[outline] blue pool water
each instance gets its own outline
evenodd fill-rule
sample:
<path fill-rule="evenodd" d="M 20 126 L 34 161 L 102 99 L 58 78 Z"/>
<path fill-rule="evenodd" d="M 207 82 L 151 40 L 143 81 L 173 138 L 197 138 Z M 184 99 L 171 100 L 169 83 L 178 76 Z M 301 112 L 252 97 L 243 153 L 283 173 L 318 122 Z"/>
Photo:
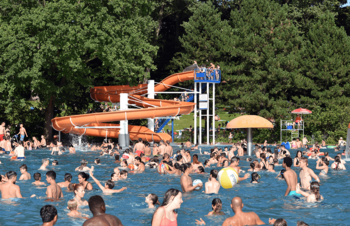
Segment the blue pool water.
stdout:
<path fill-rule="evenodd" d="M 282 166 L 276 166 L 276 173 L 260 172 L 261 178 L 261 184 L 249 184 L 250 180 L 243 181 L 232 189 L 226 190 L 221 188 L 218 195 L 207 195 L 199 191 L 183 195 L 184 202 L 178 212 L 178 226 L 195 225 L 195 219 L 201 218 L 209 225 L 221 225 L 225 218 L 233 215 L 230 205 L 230 200 L 237 195 L 242 198 L 245 206 L 243 210 L 247 212 L 252 211 L 256 212 L 264 222 L 268 223 L 269 218 L 285 218 L 289 225 L 296 225 L 297 221 L 302 220 L 311 225 L 350 225 L 350 188 L 349 171 L 329 171 L 328 178 L 321 178 L 321 184 L 320 193 L 325 197 L 324 201 L 317 203 L 307 203 L 302 199 L 297 199 L 290 197 L 284 197 L 286 186 L 285 181 L 275 179 Z M 127 181 L 116 181 L 116 188 L 129 187 L 124 192 L 111 195 L 104 195 L 94 182 L 89 179 L 95 190 L 86 192 L 85 199 L 97 194 L 103 197 L 107 206 L 107 213 L 115 215 L 120 218 L 124 225 L 150 225 L 154 209 L 148 209 L 144 198 L 150 193 L 158 194 L 162 203 L 164 193 L 170 188 L 181 189 L 179 176 L 169 175 L 160 175 L 153 169 L 147 169 L 144 174 L 129 174 Z M 18 181 L 24 199 L 16 200 L 0 200 L 0 225 L 38 225 L 42 223 L 39 212 L 41 207 L 50 203 L 44 202 L 45 198 L 46 186 L 36 187 L 31 185 L 32 181 Z M 0 167 L 0 173 L 4 175 L 6 171 L 12 170 L 20 174 L 19 166 L 25 162 L 31 175 L 36 172 L 40 172 L 45 183 L 45 171 L 38 171 L 42 158 L 50 158 L 50 165 L 53 159 L 58 159 L 59 166 L 51 166 L 47 167 L 56 171 L 57 175 L 57 182 L 62 182 L 65 173 L 70 172 L 73 176 L 72 183 L 78 183 L 77 174 L 74 170 L 83 158 L 89 161 L 88 166 L 91 166 L 98 154 L 94 152 L 78 152 L 74 155 L 51 156 L 49 150 L 26 151 L 27 158 L 24 162 L 16 161 L 9 161 L 8 157 L 0 156 L 0 160 L 4 163 Z M 73 193 L 64 190 L 64 200 L 52 203 L 58 210 L 58 220 L 57 225 L 82 225 L 83 220 L 66 217 L 67 212 L 67 201 L 73 197 Z M 95 167 L 95 177 L 103 182 L 110 178 L 113 169 L 116 165 L 112 157 L 100 157 L 102 165 Z M 211 209 L 211 201 L 215 198 L 220 198 L 223 203 L 223 211 L 226 216 L 205 217 Z M 205 183 L 208 179 L 208 175 L 202 175 L 192 174 L 193 179 L 200 179 Z M 249 163 L 241 159 L 240 164 L 243 170 L 249 170 Z M 80 211 L 85 215 L 92 216 L 87 206 Z M 309 160 L 309 166 L 315 170 L 316 160 Z M 198 159 L 202 162 L 209 156 L 203 155 Z M 328 149 L 332 158 L 335 154 L 333 150 Z M 202 151 L 209 150 L 209 147 L 202 147 Z M 32 194 L 36 194 L 36 198 L 29 198 Z M 207 172 L 216 167 L 206 168 Z M 198 150 L 190 153 L 198 155 Z M 292 158 L 296 151 L 291 150 Z M 318 174 L 320 170 L 314 171 Z"/>

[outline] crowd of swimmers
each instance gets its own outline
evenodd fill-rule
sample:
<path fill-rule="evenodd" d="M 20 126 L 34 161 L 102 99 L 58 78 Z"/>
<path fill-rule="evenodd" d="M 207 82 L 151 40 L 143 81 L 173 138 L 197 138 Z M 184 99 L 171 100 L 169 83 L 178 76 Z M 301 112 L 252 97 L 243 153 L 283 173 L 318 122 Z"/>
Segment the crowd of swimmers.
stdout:
<path fill-rule="evenodd" d="M 89 168 L 87 160 L 81 160 L 81 165 L 76 167 L 75 171 L 79 171 L 78 178 L 79 183 L 72 183 L 72 174 L 66 172 L 63 182 L 56 183 L 56 171 L 46 169 L 50 163 L 48 159 L 43 159 L 39 170 L 47 171 L 45 175 L 46 181 L 49 184 L 46 189 L 46 201 L 53 201 L 63 198 L 66 190 L 74 193 L 74 198 L 68 201 L 67 205 L 69 210 L 68 216 L 87 219 L 83 225 L 123 225 L 117 217 L 105 214 L 106 208 L 104 201 L 100 196 L 92 196 L 88 201 L 84 200 L 85 190 L 93 190 L 93 185 L 87 180 L 91 177 L 103 193 L 116 193 L 123 192 L 127 187 L 115 189 L 115 181 L 126 180 L 129 173 L 144 173 L 146 167 L 155 168 L 164 163 L 164 173 L 180 175 L 181 191 L 174 189 L 169 189 L 165 194 L 161 205 L 158 196 L 152 193 L 147 196 L 145 201 L 150 209 L 160 205 L 154 212 L 152 219 L 152 226 L 177 225 L 177 214 L 174 210 L 181 207 L 183 193 L 201 190 L 204 186 L 203 192 L 209 194 L 219 194 L 220 184 L 217 179 L 218 171 L 214 169 L 210 170 L 208 180 L 203 186 L 202 182 L 194 185 L 190 174 L 207 174 L 206 169 L 212 165 L 219 167 L 229 167 L 245 175 L 238 178 L 239 182 L 249 178 L 252 184 L 260 183 L 259 171 L 275 172 L 275 168 L 281 160 L 283 169 L 279 172 L 277 178 L 286 181 L 287 188 L 284 195 L 298 197 L 302 196 L 306 197 L 306 202 L 316 202 L 324 199 L 320 192 L 320 180 L 327 175 L 330 169 L 337 170 L 346 170 L 344 161 L 340 152 L 332 159 L 327 152 L 322 153 L 318 147 L 304 151 L 298 151 L 293 159 L 289 151 L 282 145 L 275 148 L 273 152 L 268 147 L 256 145 L 254 151 L 257 160 L 246 158 L 250 165 L 249 173 L 241 169 L 239 165 L 241 159 L 246 152 L 246 141 L 239 142 L 223 149 L 215 147 L 208 152 L 202 152 L 198 145 L 192 145 L 190 141 L 182 144 L 180 150 L 175 153 L 169 141 L 161 141 L 159 145 L 155 143 L 152 148 L 140 138 L 137 143 L 124 150 L 110 140 L 104 141 L 102 145 L 87 145 L 93 151 L 97 151 L 98 155 L 93 163 Z M 235 215 L 226 219 L 222 225 L 259 225 L 264 223 L 255 212 L 243 212 L 243 202 L 241 198 L 235 196 L 231 202 L 231 207 Z M 2 199 L 15 198 L 22 198 L 20 187 L 16 185 L 17 173 L 9 170 L 5 175 L 0 176 L 0 190 Z M 94 175 L 94 165 L 100 165 L 101 161 L 99 157 L 103 155 L 114 156 L 114 163 L 121 165 L 114 168 L 110 179 L 102 184 Z M 58 213 L 53 205 L 45 205 L 40 212 L 44 225 L 53 225 L 57 220 Z M 42 176 L 39 172 L 33 173 L 33 179 L 27 171 L 27 164 L 22 164 L 19 169 L 21 174 L 18 180 L 34 180 L 33 185 L 38 186 L 47 186 L 42 180 Z M 49 148 L 52 155 L 59 155 L 66 151 L 72 154 L 76 152 L 73 144 L 65 148 L 61 142 L 55 141 L 46 146 L 41 143 L 37 146 Z M 212 200 L 212 210 L 207 215 L 225 215 L 222 211 L 222 202 L 218 197 Z M 79 212 L 79 207 L 88 205 L 94 217 L 89 219 Z M 26 146 L 24 141 L 15 141 L 15 153 L 21 153 L 18 149 L 29 150 L 30 146 Z M 316 166 L 321 171 L 318 176 L 308 165 L 308 159 L 317 159 Z M 284 219 L 270 219 L 268 223 L 275 225 L 288 225 Z M 200 162 L 197 154 L 190 155 L 192 150 L 199 150 L 199 155 L 208 156 L 204 162 Z M 291 168 L 300 168 L 299 176 L 300 182 L 298 184 L 298 174 Z M 200 218 L 195 224 L 205 224 L 204 220 Z M 304 222 L 299 222 L 298 225 L 308 225 Z M 56 160 L 51 164 L 58 165 L 58 161 Z"/>

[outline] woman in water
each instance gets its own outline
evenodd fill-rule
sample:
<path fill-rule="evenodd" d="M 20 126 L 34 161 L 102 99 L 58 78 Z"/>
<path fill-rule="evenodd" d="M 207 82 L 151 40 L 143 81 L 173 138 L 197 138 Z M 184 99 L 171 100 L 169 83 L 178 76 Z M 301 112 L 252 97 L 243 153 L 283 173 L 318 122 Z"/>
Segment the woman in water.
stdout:
<path fill-rule="evenodd" d="M 155 212 L 152 219 L 152 226 L 176 226 L 177 224 L 177 214 L 174 209 L 178 209 L 181 207 L 181 203 L 183 203 L 182 197 L 182 193 L 179 190 L 175 189 L 170 189 L 165 193 L 164 197 L 163 202 L 161 205 Z"/>
<path fill-rule="evenodd" d="M 85 190 L 92 190 L 93 188 L 91 183 L 87 181 L 89 179 L 89 175 L 84 172 L 80 172 L 78 175 L 78 180 L 81 185 L 82 185 Z"/>
<path fill-rule="evenodd" d="M 221 211 L 222 209 L 222 202 L 219 198 L 215 198 L 214 200 L 213 198 L 212 205 L 212 210 L 214 211 L 210 211 L 207 216 L 218 215 L 223 215 L 225 214 Z"/>
<path fill-rule="evenodd" d="M 296 187 L 296 192 L 304 196 L 305 197 L 307 197 L 307 202 L 315 202 L 321 200 L 323 200 L 323 196 L 319 193 L 320 188 L 320 184 L 318 182 L 314 181 L 315 182 L 311 182 L 310 187 L 311 194 L 308 193 L 301 190 L 300 188 L 300 184 L 298 183 Z"/>
<path fill-rule="evenodd" d="M 72 178 L 72 175 L 70 173 L 66 173 L 64 177 L 64 180 L 66 181 L 62 182 L 58 183 L 58 184 L 61 188 L 68 187 L 71 182 Z"/>
<path fill-rule="evenodd" d="M 265 153 L 261 153 L 260 156 L 261 161 L 260 162 L 260 169 L 263 170 L 267 170 L 267 166 L 268 164 L 267 162 Z"/>
<path fill-rule="evenodd" d="M 54 141 L 52 150 L 51 155 L 59 155 L 60 152 L 58 146 L 57 148 L 57 143 L 55 142 Z"/>
<path fill-rule="evenodd" d="M 87 162 L 84 158 L 81 162 L 81 166 L 78 167 L 74 170 L 77 171 L 89 171 L 90 169 L 91 168 L 87 167 L 88 161 Z"/>
<path fill-rule="evenodd" d="M 252 161 L 252 163 L 250 163 L 250 169 L 247 170 L 250 171 L 254 172 L 255 170 L 255 165 Z"/>
<path fill-rule="evenodd" d="M 199 166 L 195 172 L 198 174 L 206 174 L 206 173 L 203 167 L 201 166 Z"/>
<path fill-rule="evenodd" d="M 341 160 L 339 156 L 335 156 L 334 161 L 334 162 L 331 166 L 332 169 L 337 170 L 346 170 L 346 169 L 343 163 L 341 163 Z"/>
<path fill-rule="evenodd" d="M 327 175 L 329 169 L 328 164 L 329 166 L 329 161 L 325 158 L 327 157 L 323 157 L 322 159 L 317 160 L 316 167 L 316 169 L 321 170 L 320 175 L 319 173 L 320 177 L 322 174 L 323 176 Z M 322 166 L 319 165 L 322 164 Z"/>
<path fill-rule="evenodd" d="M 78 207 L 80 206 L 84 206 L 88 205 L 88 202 L 86 200 L 82 200 L 82 198 L 83 198 L 85 194 L 85 190 L 83 186 L 84 185 L 79 184 L 75 184 L 73 185 L 74 193 L 74 201 L 75 199 L 78 205 Z"/>
<path fill-rule="evenodd" d="M 328 161 L 334 161 L 334 159 L 330 157 L 328 152 L 326 152 L 325 151 L 324 156 Z"/>
<path fill-rule="evenodd" d="M 204 167 L 203 166 L 203 164 L 202 163 L 198 161 L 198 156 L 199 155 L 195 154 L 193 156 L 193 161 L 192 165 L 193 167 L 193 171 L 196 172 L 197 168 L 200 166 Z"/>
<path fill-rule="evenodd" d="M 148 205 L 148 208 L 155 208 L 155 205 L 160 205 L 158 198 L 159 197 L 155 194 L 152 193 L 150 194 L 146 197 L 145 201 Z"/>
<path fill-rule="evenodd" d="M 41 147 L 46 147 L 46 140 L 44 135 L 41 135 Z"/>
<path fill-rule="evenodd" d="M 258 173 L 254 172 L 251 174 L 251 182 L 249 183 L 259 183 L 259 181 L 260 177 Z"/>
<path fill-rule="evenodd" d="M 170 169 L 170 171 L 166 166 L 165 169 L 168 174 L 175 174 L 179 176 L 181 176 L 181 174 L 182 174 L 180 169 L 180 165 L 179 163 L 175 163 L 174 166 L 175 167 L 168 165 Z"/>
<path fill-rule="evenodd" d="M 69 153 L 74 154 L 76 153 L 76 151 L 73 145 L 71 144 L 69 147 Z"/>
<path fill-rule="evenodd" d="M 296 157 L 294 159 L 294 165 L 293 163 L 294 167 L 300 167 L 300 162 L 302 155 L 302 153 L 299 149 L 296 154 Z"/>
<path fill-rule="evenodd" d="M 124 159 L 123 159 L 120 164 L 120 167 L 119 168 L 123 169 L 127 169 L 128 164 L 126 160 Z"/>

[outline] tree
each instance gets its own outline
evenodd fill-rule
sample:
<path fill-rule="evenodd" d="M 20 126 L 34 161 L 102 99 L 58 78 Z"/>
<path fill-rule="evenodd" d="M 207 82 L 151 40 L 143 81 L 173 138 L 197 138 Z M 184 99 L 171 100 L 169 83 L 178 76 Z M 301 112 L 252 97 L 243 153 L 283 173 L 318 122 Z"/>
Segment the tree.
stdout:
<path fill-rule="evenodd" d="M 5 0 L 0 2 L 0 63 L 0 89 L 1 97 L 0 104 L 7 106 L 5 113 L 10 114 L 14 105 L 24 106 L 27 96 L 33 93 L 39 96 L 42 105 L 45 109 L 45 121 L 46 133 L 50 139 L 52 132 L 51 123 L 54 107 L 73 99 L 78 100 L 84 96 L 94 81 L 109 80 L 116 84 L 134 84 L 143 77 L 145 68 L 155 69 L 152 58 L 158 49 L 150 43 L 151 33 L 156 24 L 150 16 L 153 8 L 153 3 L 149 1 L 135 0 L 116 0 L 112 1 L 104 0 L 100 1 L 88 0 L 84 1 L 68 0 L 39 1 L 35 0 L 21 1 Z"/>

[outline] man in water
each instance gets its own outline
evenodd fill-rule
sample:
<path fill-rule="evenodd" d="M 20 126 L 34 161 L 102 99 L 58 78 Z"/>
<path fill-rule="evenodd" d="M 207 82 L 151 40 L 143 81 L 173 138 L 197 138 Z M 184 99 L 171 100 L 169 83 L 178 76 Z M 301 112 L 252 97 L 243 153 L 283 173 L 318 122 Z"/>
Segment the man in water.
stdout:
<path fill-rule="evenodd" d="M 6 126 L 5 122 L 2 122 L 0 126 L 0 140 L 1 142 L 4 138 L 5 134 L 5 126 Z"/>
<path fill-rule="evenodd" d="M 137 171 L 139 173 L 143 173 L 145 170 L 145 166 L 144 162 L 142 162 L 141 158 L 137 156 L 136 158 L 135 156 L 135 165 L 136 165 L 138 166 Z"/>
<path fill-rule="evenodd" d="M 185 147 L 190 148 L 192 144 L 191 144 L 190 140 L 187 140 L 186 144 L 185 142 Z"/>
<path fill-rule="evenodd" d="M 13 171 L 8 171 L 7 174 L 8 181 L 3 184 L 0 184 L 0 190 L 2 197 L 2 199 L 17 198 L 22 198 L 21 191 L 20 193 L 20 188 L 17 184 L 16 186 L 15 183 L 17 179 L 17 173 Z"/>
<path fill-rule="evenodd" d="M 49 159 L 43 159 L 42 162 L 42 164 L 40 168 L 38 169 L 41 170 L 47 170 L 47 168 L 46 168 L 49 164 Z"/>
<path fill-rule="evenodd" d="M 28 165 L 24 164 L 20 166 L 20 171 L 22 175 L 20 176 L 19 180 L 29 180 L 31 179 L 31 175 L 27 172 L 27 166 Z"/>
<path fill-rule="evenodd" d="M 96 195 L 89 198 L 89 208 L 93 215 L 93 217 L 89 219 L 84 222 L 83 226 L 123 226 L 122 222 L 116 217 L 112 215 L 106 214 L 105 215 L 106 210 L 106 207 L 104 201 L 102 197 L 98 195 Z"/>
<path fill-rule="evenodd" d="M 57 209 L 52 205 L 45 205 L 45 206 L 41 208 L 40 213 L 43 223 L 42 226 L 52 226 L 56 224 L 58 218 Z"/>
<path fill-rule="evenodd" d="M 168 141 L 166 141 L 165 153 L 170 154 L 168 155 L 173 156 L 173 149 L 170 145 L 170 142 Z"/>
<path fill-rule="evenodd" d="M 152 152 L 150 146 L 149 142 L 148 144 L 147 142 L 144 150 L 145 152 L 145 156 L 148 156 L 146 157 L 151 156 Z"/>
<path fill-rule="evenodd" d="M 303 147 L 305 147 L 309 142 L 307 138 L 305 137 L 307 136 L 304 136 L 303 140 L 302 144 L 303 142 Z"/>
<path fill-rule="evenodd" d="M 190 192 L 196 190 L 197 187 L 201 188 L 198 190 L 202 189 L 203 185 L 202 183 L 196 184 L 198 185 L 193 186 L 192 178 L 188 175 L 193 172 L 193 167 L 191 163 L 187 163 L 183 165 L 180 167 L 184 167 L 180 170 L 184 173 L 183 174 L 181 177 L 180 182 L 182 189 L 183 192 Z"/>
<path fill-rule="evenodd" d="M 14 152 L 14 156 L 16 156 L 18 160 L 24 160 L 25 158 L 25 150 L 23 146 L 23 141 L 19 141 L 18 144 L 19 145 L 15 148 Z"/>
<path fill-rule="evenodd" d="M 298 137 L 296 142 L 297 148 L 301 148 L 302 147 L 302 143 Z"/>
<path fill-rule="evenodd" d="M 24 138 L 25 136 L 28 137 L 28 135 L 25 128 L 24 129 L 23 124 L 20 124 L 20 129 L 18 135 L 20 135 L 20 141 L 24 141 Z"/>
<path fill-rule="evenodd" d="M 217 180 L 218 171 L 213 169 L 213 170 L 210 171 L 210 175 L 208 180 L 209 181 L 205 183 L 205 192 L 206 194 L 210 194 L 215 193 L 213 194 L 218 194 L 220 188 L 220 184 Z"/>
<path fill-rule="evenodd" d="M 11 150 L 12 152 L 12 147 L 10 137 L 5 137 L 5 152 L 6 154 L 10 154 Z"/>
<path fill-rule="evenodd" d="M 160 155 L 164 155 L 166 146 L 165 147 L 164 142 L 162 139 L 160 142 L 160 145 L 158 149 L 159 149 L 159 153 Z"/>
<path fill-rule="evenodd" d="M 63 194 L 60 186 L 58 185 L 57 184 L 55 180 L 56 178 L 56 173 L 53 171 L 51 170 L 46 173 L 46 179 L 49 184 L 50 184 L 47 188 L 46 194 L 48 198 L 53 198 L 51 199 L 58 200 L 59 198 L 63 198 Z"/>
<path fill-rule="evenodd" d="M 233 168 L 237 173 L 238 175 L 240 171 L 240 169 L 239 165 L 238 167 L 240 159 L 239 157 L 232 157 L 231 160 L 231 164 L 226 168 Z M 241 181 L 244 180 L 248 178 L 249 178 L 250 174 L 248 173 L 246 174 L 245 175 L 245 176 L 241 178 L 240 177 L 238 178 L 240 182 Z"/>
<path fill-rule="evenodd" d="M 140 137 L 138 140 L 138 141 L 137 145 L 136 143 L 133 150 L 134 154 L 136 151 L 136 153 L 139 157 L 141 153 L 144 153 L 145 145 L 144 146 L 143 141 Z"/>
<path fill-rule="evenodd" d="M 230 205 L 232 209 L 235 214 L 233 217 L 228 218 L 223 222 L 222 226 L 229 226 L 233 225 L 237 226 L 250 225 L 263 225 L 265 224 L 259 217 L 255 212 L 243 212 L 242 209 L 244 206 L 243 202 L 242 204 L 242 199 L 238 197 L 236 197 L 231 200 L 231 205 Z M 269 223 L 272 224 L 276 220 L 272 219 L 269 219 Z"/>
<path fill-rule="evenodd" d="M 283 163 L 282 165 L 286 170 L 283 174 L 284 177 L 287 184 L 287 188 L 285 194 L 285 196 L 301 196 L 297 193 L 296 192 L 296 186 L 298 182 L 297 174 L 296 174 L 294 170 L 291 169 L 292 164 L 293 162 L 291 158 L 290 157 L 286 157 L 283 159 Z"/>
<path fill-rule="evenodd" d="M 300 166 L 301 170 L 299 175 L 300 179 L 301 186 L 303 189 L 310 190 L 310 182 L 313 177 L 317 182 L 320 182 L 320 180 L 318 176 L 316 175 L 312 169 L 308 168 L 308 159 L 304 157 L 302 157 L 300 161 Z"/>

